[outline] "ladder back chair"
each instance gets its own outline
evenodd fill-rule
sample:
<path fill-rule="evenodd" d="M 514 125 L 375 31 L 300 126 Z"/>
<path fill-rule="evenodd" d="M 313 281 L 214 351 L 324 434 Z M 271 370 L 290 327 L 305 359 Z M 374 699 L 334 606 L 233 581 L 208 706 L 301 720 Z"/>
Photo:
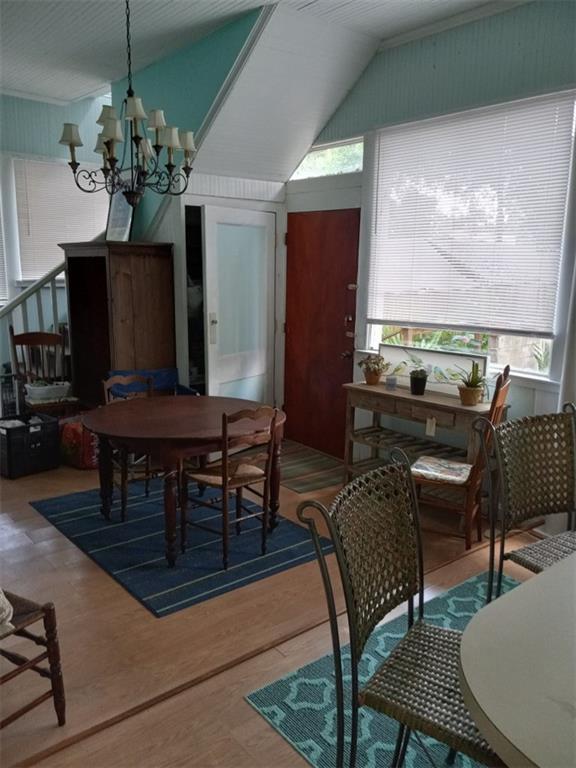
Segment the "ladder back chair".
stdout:
<path fill-rule="evenodd" d="M 428 624 L 424 620 L 423 563 L 416 494 L 407 457 L 398 449 L 392 449 L 392 463 L 355 478 L 338 494 L 329 509 L 316 501 L 303 501 L 297 509 L 298 518 L 309 528 L 319 563 L 327 600 L 333 646 L 337 711 L 337 768 L 344 766 L 344 675 L 334 590 L 321 543 L 318 518 L 325 523 L 332 538 L 345 598 L 350 640 L 351 717 L 349 767 L 356 766 L 359 706 L 366 706 L 394 719 L 400 724 L 392 766 L 402 766 L 412 730 L 433 737 L 450 748 L 447 758 L 452 761 L 458 751 L 482 763 L 493 766 L 502 764 L 479 732 L 466 708 L 460 691 L 458 671 L 461 632 Z M 359 688 L 358 667 L 363 651 L 372 632 L 388 613 L 407 600 L 407 632 L 384 662 L 377 668 L 363 687 Z"/>
<path fill-rule="evenodd" d="M 31 384 L 41 380 L 49 383 L 65 380 L 65 347 L 64 336 L 58 333 L 38 332 L 30 332 L 15 334 L 12 324 L 9 328 L 13 372 L 21 382 Z"/>
<path fill-rule="evenodd" d="M 490 488 L 491 503 L 490 558 L 488 601 L 492 600 L 497 523 L 501 524 L 496 596 L 500 596 L 504 561 L 510 560 L 533 572 L 538 573 L 576 551 L 576 405 L 567 402 L 560 413 L 531 416 L 509 421 L 498 426 L 475 424 L 482 435 L 485 455 L 489 453 L 491 440 L 494 446 L 497 464 L 497 482 L 492 482 Z M 507 553 L 504 551 L 507 533 L 528 521 L 554 514 L 565 514 L 567 519 L 566 530 Z"/>
<path fill-rule="evenodd" d="M 59 726 L 65 725 L 65 694 L 61 668 L 55 609 L 52 603 L 41 605 L 6 590 L 5 595 L 14 610 L 9 623 L 11 628 L 3 629 L 2 638 L 14 635 L 28 640 L 46 649 L 31 659 L 9 648 L 0 648 L 0 655 L 16 668 L 0 676 L 0 685 L 6 684 L 22 673 L 30 670 L 50 680 L 50 688 L 30 702 L 8 715 L 0 721 L 0 728 L 3 728 L 47 700 L 52 698 Z M 27 627 L 39 621 L 43 622 L 44 634 L 37 634 L 29 631 Z M 42 662 L 47 660 L 48 666 L 42 666 Z"/>
<path fill-rule="evenodd" d="M 452 510 L 464 516 L 465 549 L 470 549 L 472 545 L 472 532 L 475 523 L 478 542 L 482 540 L 482 521 L 481 506 L 484 471 L 486 467 L 485 454 L 478 442 L 475 458 L 472 464 L 446 459 L 428 456 L 420 456 L 412 466 L 412 473 L 420 501 L 429 505 Z M 496 426 L 502 421 L 510 385 L 510 367 L 506 366 L 501 374 L 497 377 L 489 414 L 486 423 Z M 459 496 L 455 499 L 424 494 L 426 490 L 441 489 L 447 488 Z"/>
<path fill-rule="evenodd" d="M 121 499 L 121 519 L 123 523 L 126 519 L 128 496 L 128 486 L 129 476 L 133 477 L 139 474 L 143 474 L 145 483 L 145 495 L 149 497 L 149 488 L 152 475 L 152 469 L 150 456 L 136 457 L 130 455 L 126 449 L 120 448 L 117 452 L 117 457 L 113 457 L 113 467 L 119 471 L 120 479 L 117 485 L 120 491 Z M 135 374 L 130 375 L 113 375 L 103 381 L 104 401 L 107 406 L 116 402 L 120 402 L 128 399 L 152 397 L 154 393 L 152 378 Z"/>
<path fill-rule="evenodd" d="M 193 500 L 192 508 L 211 507 L 222 511 L 221 532 L 223 542 L 223 567 L 227 570 L 229 562 L 229 527 L 235 525 L 237 535 L 241 534 L 241 524 L 251 519 L 259 519 L 261 523 L 261 554 L 265 555 L 269 522 L 271 474 L 275 441 L 275 432 L 278 409 L 266 406 L 253 409 L 244 409 L 232 414 L 222 414 L 222 461 L 195 471 L 183 471 L 181 485 L 181 550 L 185 552 L 187 541 L 186 529 L 188 525 L 214 533 L 214 529 L 198 521 L 187 518 L 188 481 L 197 482 L 202 494 L 205 486 L 221 490 L 221 497 L 214 499 L 204 499 L 202 495 L 189 496 Z M 243 495 L 245 488 L 262 499 L 261 509 L 257 511 L 246 505 Z M 238 437 L 234 437 L 234 426 L 243 421 L 252 422 L 251 431 Z M 235 494 L 235 519 L 229 520 L 230 494 Z"/>

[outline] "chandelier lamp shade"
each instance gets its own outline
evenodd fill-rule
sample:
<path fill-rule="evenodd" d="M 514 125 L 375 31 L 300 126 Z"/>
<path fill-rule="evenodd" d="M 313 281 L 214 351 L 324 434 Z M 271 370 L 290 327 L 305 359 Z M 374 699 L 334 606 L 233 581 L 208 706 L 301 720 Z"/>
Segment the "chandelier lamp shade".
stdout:
<path fill-rule="evenodd" d="M 163 109 L 153 109 L 146 112 L 141 99 L 135 95 L 132 85 L 130 14 L 129 0 L 125 0 L 128 79 L 127 95 L 122 104 L 120 118 L 114 106 L 104 105 L 96 122 L 101 128 L 94 151 L 102 156 L 102 166 L 97 170 L 82 169 L 76 159 L 76 148 L 83 146 L 77 124 L 65 123 L 59 143 L 69 147 L 70 155 L 69 165 L 73 173 L 75 182 L 79 189 L 85 192 L 92 193 L 104 190 L 111 195 L 122 193 L 131 207 L 136 207 L 148 188 L 158 194 L 180 195 L 186 190 L 196 150 L 193 131 L 181 131 L 177 127 L 167 126 Z M 123 130 L 125 125 L 126 138 Z"/>

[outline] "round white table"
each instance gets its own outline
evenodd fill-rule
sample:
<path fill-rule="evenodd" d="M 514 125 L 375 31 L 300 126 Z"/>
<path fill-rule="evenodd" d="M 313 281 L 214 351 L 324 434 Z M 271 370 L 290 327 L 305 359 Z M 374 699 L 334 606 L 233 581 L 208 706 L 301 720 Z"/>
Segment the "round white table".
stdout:
<path fill-rule="evenodd" d="M 478 727 L 493 749 L 510 768 L 518 766 L 537 766 L 541 768 L 571 768 L 576 766 L 576 553 L 525 582 L 480 610 L 464 631 L 461 648 L 460 675 L 463 697 Z"/>

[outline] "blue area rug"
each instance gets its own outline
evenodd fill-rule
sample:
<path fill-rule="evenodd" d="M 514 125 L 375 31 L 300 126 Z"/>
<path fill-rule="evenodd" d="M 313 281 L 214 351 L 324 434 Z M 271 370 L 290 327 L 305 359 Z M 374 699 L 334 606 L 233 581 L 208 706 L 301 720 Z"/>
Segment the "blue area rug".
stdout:
<path fill-rule="evenodd" d="M 333 655 L 327 655 L 248 695 L 247 700 L 314 768 L 334 768 L 336 761 L 336 714 Z M 460 584 L 425 604 L 425 621 L 438 626 L 462 630 L 475 613 L 485 604 L 487 574 L 482 574 Z M 363 706 L 359 713 L 359 727 L 357 768 L 373 768 L 390 765 L 394 750 L 398 726 L 396 721 Z M 406 615 L 379 626 L 373 633 L 364 652 L 359 669 L 360 686 L 370 677 L 406 632 Z M 429 768 L 430 762 L 413 736 L 407 752 L 405 764 L 408 768 Z M 448 752 L 448 748 L 429 737 L 419 736 L 437 765 L 443 764 Z M 455 765 L 471 768 L 479 764 L 459 754 Z M 514 579 L 504 576 L 503 591 L 507 591 L 518 584 Z M 350 676 L 344 674 L 345 702 L 349 701 Z M 349 651 L 347 646 L 343 653 L 344 670 L 349 662 Z M 349 741 L 349 717 L 347 717 L 346 732 Z"/>
<path fill-rule="evenodd" d="M 143 483 L 131 483 L 126 522 L 120 523 L 119 500 L 112 505 L 112 521 L 105 521 L 100 512 L 100 493 L 97 489 L 30 503 L 34 508 L 126 589 L 157 617 L 162 617 L 314 559 L 315 555 L 308 530 L 280 516 L 278 526 L 268 535 L 266 555 L 261 556 L 261 523 L 257 520 L 248 520 L 242 524 L 241 534 L 237 536 L 233 525 L 230 531 L 229 568 L 225 571 L 222 567 L 222 536 L 193 527 L 188 529 L 188 547 L 185 554 L 179 554 L 175 568 L 168 567 L 164 554 L 164 523 L 162 482 L 152 481 L 149 498 L 143 495 Z M 218 510 L 205 507 L 188 511 L 189 519 L 205 522 L 218 532 L 222 518 Z M 323 540 L 324 551 L 332 551 L 331 542 Z M 218 492 L 206 490 L 206 498 Z M 191 485 L 191 493 L 197 490 Z"/>

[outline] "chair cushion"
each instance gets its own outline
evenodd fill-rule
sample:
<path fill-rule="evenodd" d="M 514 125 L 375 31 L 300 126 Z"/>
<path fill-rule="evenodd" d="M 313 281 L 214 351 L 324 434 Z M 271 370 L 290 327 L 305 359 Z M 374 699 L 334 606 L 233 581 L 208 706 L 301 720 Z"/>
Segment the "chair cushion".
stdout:
<path fill-rule="evenodd" d="M 576 552 L 576 532 L 568 531 L 548 537 L 508 553 L 506 558 L 533 572 L 538 573 Z"/>
<path fill-rule="evenodd" d="M 467 482 L 472 469 L 472 465 L 442 458 L 427 456 L 420 456 L 411 468 L 413 476 L 417 478 L 458 485 L 462 485 Z"/>
<path fill-rule="evenodd" d="M 230 487 L 246 484 L 252 482 L 261 482 L 265 477 L 265 472 L 257 466 L 246 464 L 241 464 L 236 467 L 233 475 L 230 477 L 229 482 Z M 188 476 L 191 480 L 203 485 L 222 485 L 222 467 L 219 465 L 209 469 L 204 473 L 193 473 Z"/>
<path fill-rule="evenodd" d="M 359 695 L 366 705 L 395 719 L 412 729 L 436 738 L 451 747 L 487 765 L 502 765 L 478 730 L 464 703 L 460 690 L 459 679 L 459 662 L 461 635 L 459 631 L 434 626 L 418 621 L 406 634 L 367 683 Z"/>

